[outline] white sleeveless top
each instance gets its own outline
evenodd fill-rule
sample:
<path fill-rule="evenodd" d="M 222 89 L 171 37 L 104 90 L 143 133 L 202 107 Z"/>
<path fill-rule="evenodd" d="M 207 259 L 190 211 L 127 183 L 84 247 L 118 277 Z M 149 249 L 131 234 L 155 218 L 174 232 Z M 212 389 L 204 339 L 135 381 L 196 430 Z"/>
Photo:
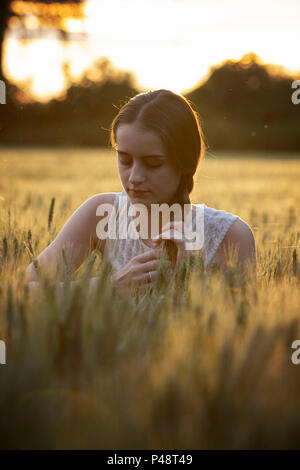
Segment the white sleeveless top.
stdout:
<path fill-rule="evenodd" d="M 204 209 L 204 243 L 203 247 L 204 253 L 204 266 L 205 270 L 213 258 L 219 246 L 223 240 L 229 228 L 234 221 L 240 217 L 228 212 L 208 207 L 203 203 Z M 143 253 L 152 249 L 145 244 L 141 239 L 138 232 L 136 230 L 137 238 L 135 239 L 128 237 L 124 238 L 110 238 L 109 233 L 105 243 L 104 256 L 107 257 L 113 272 L 117 272 L 135 256 Z M 117 226 L 124 224 L 123 229 L 128 234 L 128 224 L 134 220 L 128 213 L 128 207 L 132 204 L 125 190 L 115 193 L 114 205 L 115 215 L 111 212 L 107 227 L 110 227 L 111 217 L 115 216 Z M 120 205 L 121 209 L 119 210 L 119 197 L 126 197 L 126 206 L 123 204 Z M 127 214 L 123 213 L 126 209 Z M 193 219 L 193 224 L 196 222 Z"/>

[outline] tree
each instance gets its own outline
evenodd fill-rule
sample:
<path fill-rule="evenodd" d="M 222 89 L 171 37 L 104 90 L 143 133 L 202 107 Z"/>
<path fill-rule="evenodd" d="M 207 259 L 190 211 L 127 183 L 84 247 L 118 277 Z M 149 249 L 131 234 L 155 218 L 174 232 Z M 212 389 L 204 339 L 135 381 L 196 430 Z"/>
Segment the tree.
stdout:
<path fill-rule="evenodd" d="M 300 143 L 299 124 L 299 108 L 292 103 L 291 96 L 291 86 L 292 78 L 285 73 L 280 67 L 263 64 L 259 58 L 253 52 L 245 55 L 238 61 L 228 60 L 221 64 L 211 68 L 210 75 L 204 83 L 197 84 L 193 90 L 185 94 L 186 98 L 192 101 L 203 120 L 203 130 L 209 144 L 219 148 L 235 148 L 272 150 L 297 149 Z"/>
<path fill-rule="evenodd" d="M 3 79 L 2 64 L 3 51 L 3 47 L 4 37 L 7 26 L 9 14 L 9 8 L 10 0 L 2 0 L 0 3 L 0 79 Z"/>
<path fill-rule="evenodd" d="M 67 39 L 68 33 L 65 28 L 63 20 L 67 17 L 78 18 L 83 18 L 82 7 L 82 0 L 61 0 L 57 1 L 49 0 L 40 0 L 36 2 L 28 0 L 22 0 L 17 2 L 10 0 L 0 0 L 0 79 L 3 79 L 3 45 L 6 31 L 9 27 L 9 22 L 16 19 L 23 30 L 26 30 L 26 16 L 30 14 L 36 17 L 40 26 L 43 28 L 53 26 L 61 32 L 63 39 Z"/>

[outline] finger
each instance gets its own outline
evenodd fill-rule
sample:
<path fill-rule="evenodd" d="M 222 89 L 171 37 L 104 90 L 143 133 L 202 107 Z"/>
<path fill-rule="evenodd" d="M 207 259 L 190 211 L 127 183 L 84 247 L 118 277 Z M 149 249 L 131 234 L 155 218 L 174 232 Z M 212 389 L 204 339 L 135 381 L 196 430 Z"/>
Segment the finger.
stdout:
<path fill-rule="evenodd" d="M 172 233 L 171 235 L 163 236 L 159 241 L 159 245 L 163 247 L 164 247 L 166 242 L 170 242 L 174 243 L 179 250 L 185 250 L 186 242 L 184 238 L 181 238 L 181 239 L 177 236 L 175 237 Z"/>
<path fill-rule="evenodd" d="M 140 285 L 147 284 L 153 284 L 154 286 L 158 279 L 162 279 L 161 276 L 161 272 L 160 274 L 158 270 L 153 270 L 155 271 L 150 271 L 150 275 L 149 276 L 149 272 L 141 274 L 139 278 L 139 283 Z M 167 271 L 167 277 L 170 279 L 173 271 L 169 268 Z M 151 279 L 150 277 L 151 274 Z"/>
<path fill-rule="evenodd" d="M 152 260 L 144 263 L 140 265 L 137 269 L 139 273 L 146 273 L 150 271 L 154 271 L 158 269 L 161 265 L 167 268 L 171 267 L 171 263 L 168 259 L 164 259 L 162 260 Z"/>
<path fill-rule="evenodd" d="M 167 239 L 172 238 L 178 240 L 183 240 L 184 238 L 184 234 L 182 231 L 174 229 L 171 228 L 171 229 L 163 231 L 154 238 L 155 241 L 162 239 Z"/>
<path fill-rule="evenodd" d="M 137 262 L 142 263 L 144 263 L 151 260 L 158 259 L 162 256 L 162 250 L 160 249 L 150 249 L 143 253 L 135 256 L 134 258 Z"/>
<path fill-rule="evenodd" d="M 157 270 L 154 270 L 149 272 L 140 274 L 137 281 L 140 284 L 138 285 L 149 284 L 154 284 L 157 276 Z M 150 276 L 149 274 L 150 272 Z"/>
<path fill-rule="evenodd" d="M 153 264 L 149 263 L 149 265 L 147 262 L 147 268 L 145 263 L 143 266 L 143 270 L 136 270 L 132 277 L 132 281 L 135 283 L 142 283 L 147 282 L 147 283 L 154 280 L 159 272 L 165 272 L 166 272 L 170 271 L 172 267 L 170 262 L 168 262 L 164 263 L 164 268 L 160 271 L 160 265 L 159 263 L 155 264 L 153 261 Z M 149 273 L 151 273 L 151 280 L 149 274 Z"/>
<path fill-rule="evenodd" d="M 181 233 L 186 239 L 185 235 L 190 233 L 191 229 L 190 222 L 177 221 L 173 221 L 168 223 L 164 225 L 163 226 L 161 231 L 162 233 L 166 232 L 167 233 L 175 231 Z M 161 232 L 158 236 L 157 236 L 153 238 L 158 238 L 161 236 Z"/>
<path fill-rule="evenodd" d="M 169 222 L 162 226 L 162 231 L 167 230 L 174 229 L 179 231 L 183 231 L 185 226 L 184 222 L 182 220 L 180 221 L 173 221 Z"/>

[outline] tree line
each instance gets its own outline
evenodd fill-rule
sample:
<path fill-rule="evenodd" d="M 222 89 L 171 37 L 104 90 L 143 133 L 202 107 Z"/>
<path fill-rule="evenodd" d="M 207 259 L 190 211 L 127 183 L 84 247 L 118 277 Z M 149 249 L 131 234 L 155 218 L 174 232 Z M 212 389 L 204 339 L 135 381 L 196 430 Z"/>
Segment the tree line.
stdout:
<path fill-rule="evenodd" d="M 298 151 L 300 147 L 300 105 L 293 104 L 291 97 L 293 91 L 291 85 L 293 80 L 288 76 L 271 73 L 267 66 L 259 64 L 255 55 L 249 53 L 238 62 L 228 61 L 213 69 L 206 81 L 184 95 L 192 104 L 199 114 L 207 143 L 210 148 L 257 150 L 285 150 Z M 119 108 L 128 99 L 141 91 L 135 86 L 135 77 L 128 72 L 111 73 L 108 59 L 103 59 L 99 65 L 104 75 L 100 83 L 94 83 L 85 77 L 80 84 L 71 86 L 68 90 L 64 100 L 54 99 L 45 104 L 37 102 L 25 104 L 18 100 L 22 91 L 12 84 L 7 84 L 7 104 L 0 107 L 1 114 L 0 125 L 0 141 L 2 145 L 91 146 L 107 147 L 109 143 L 109 131 L 111 123 Z"/>

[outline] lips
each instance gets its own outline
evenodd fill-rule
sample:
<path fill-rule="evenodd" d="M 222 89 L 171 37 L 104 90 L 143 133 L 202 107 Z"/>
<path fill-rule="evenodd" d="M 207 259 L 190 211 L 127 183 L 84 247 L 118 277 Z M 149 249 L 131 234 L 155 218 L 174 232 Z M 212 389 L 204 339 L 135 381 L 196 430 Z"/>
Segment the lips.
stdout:
<path fill-rule="evenodd" d="M 137 195 L 142 195 L 148 192 L 149 191 L 135 190 L 131 190 L 133 189 L 129 190 L 132 194 Z"/>

